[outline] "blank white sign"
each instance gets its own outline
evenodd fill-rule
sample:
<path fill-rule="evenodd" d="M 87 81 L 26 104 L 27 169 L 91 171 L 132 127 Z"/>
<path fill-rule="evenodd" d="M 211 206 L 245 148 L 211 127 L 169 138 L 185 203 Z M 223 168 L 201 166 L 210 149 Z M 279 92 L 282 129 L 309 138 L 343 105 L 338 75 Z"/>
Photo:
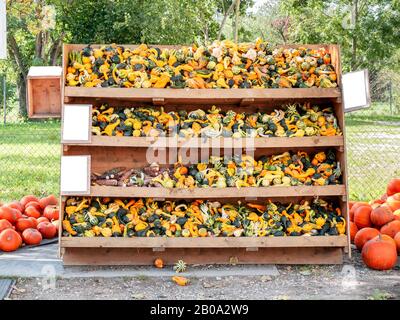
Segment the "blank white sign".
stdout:
<path fill-rule="evenodd" d="M 63 122 L 63 126 L 62 138 L 63 142 L 72 141 L 90 142 L 91 110 L 91 105 L 71 105 L 65 104 L 63 108 L 63 116 L 62 120 Z"/>
<path fill-rule="evenodd" d="M 61 156 L 61 186 L 60 188 L 61 194 L 89 194 L 90 190 L 89 182 L 90 178 L 89 176 L 90 156 Z"/>
<path fill-rule="evenodd" d="M 355 111 L 361 109 L 370 107 L 370 98 L 369 85 L 368 70 L 365 69 L 360 71 L 352 72 L 342 75 L 342 85 L 343 99 L 345 108 L 345 112 Z"/>
<path fill-rule="evenodd" d="M 7 41 L 6 22 L 6 0 L 0 0 L 0 59 L 7 59 Z"/>

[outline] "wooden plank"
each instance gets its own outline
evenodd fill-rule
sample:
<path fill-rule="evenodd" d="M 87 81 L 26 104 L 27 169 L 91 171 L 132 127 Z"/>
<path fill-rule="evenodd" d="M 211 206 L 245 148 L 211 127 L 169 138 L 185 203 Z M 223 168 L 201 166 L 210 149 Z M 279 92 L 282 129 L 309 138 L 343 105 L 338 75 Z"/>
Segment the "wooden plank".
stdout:
<path fill-rule="evenodd" d="M 65 265 L 153 265 L 155 258 L 162 258 L 166 265 L 172 265 L 181 259 L 190 264 L 231 264 L 233 260 L 237 264 L 339 264 L 343 263 L 343 249 L 334 247 L 325 248 L 317 247 L 312 248 L 306 247 L 301 248 L 261 248 L 257 251 L 247 251 L 243 248 L 214 248 L 210 249 L 202 248 L 198 249 L 194 248 L 184 249 L 167 249 L 163 252 L 155 252 L 151 249 L 119 248 L 66 248 L 63 257 L 63 261 Z"/>
<path fill-rule="evenodd" d="M 152 103 L 154 99 L 164 99 L 165 103 L 189 103 L 193 104 L 212 103 L 235 103 L 239 104 L 245 99 L 253 99 L 254 102 L 261 102 L 273 99 L 286 99 L 307 98 L 311 99 L 316 98 L 337 98 L 341 97 L 341 91 L 337 88 L 287 88 L 265 89 L 176 89 L 164 88 L 160 89 L 154 88 L 143 88 L 139 89 L 133 88 L 98 88 L 72 87 L 66 86 L 64 89 L 64 96 L 71 98 L 89 98 L 93 99 L 108 98 L 117 98 L 131 101 Z"/>
<path fill-rule="evenodd" d="M 202 198 L 218 199 L 219 198 L 246 198 L 250 197 L 255 198 L 296 197 L 301 196 L 343 196 L 346 192 L 345 185 L 329 185 L 325 186 L 293 186 L 289 187 L 283 186 L 261 187 L 245 187 L 238 189 L 234 187 L 222 188 L 203 188 L 183 189 L 175 188 L 171 189 L 159 187 L 124 187 L 102 186 L 91 186 L 90 196 L 107 197 L 146 197 L 176 199 L 183 198 L 187 199 Z M 79 196 L 83 196 L 83 194 L 73 194 Z"/>
<path fill-rule="evenodd" d="M 344 140 L 343 136 L 328 136 L 324 137 L 320 136 L 310 137 L 295 137 L 291 138 L 287 137 L 260 138 L 245 138 L 241 139 L 225 138 L 224 137 L 211 139 L 195 138 L 190 139 L 178 138 L 172 138 L 161 137 L 157 138 L 149 137 L 133 137 L 101 136 L 93 135 L 90 145 L 95 146 L 122 147 L 157 147 L 161 146 L 166 147 L 177 147 L 177 148 L 190 146 L 192 148 L 209 148 L 217 145 L 222 148 L 226 147 L 230 147 L 237 145 L 244 147 L 249 146 L 256 148 L 270 148 L 283 147 L 287 148 L 298 147 L 335 147 L 344 145 Z M 67 142 L 66 145 L 89 145 L 86 143 L 75 143 Z"/>
<path fill-rule="evenodd" d="M 31 78 L 27 80 L 28 114 L 30 118 L 44 118 L 49 117 L 51 118 L 60 117 L 61 111 L 61 81 L 60 77 L 56 78 L 52 77 L 48 78 L 40 77 L 42 78 Z"/>
<path fill-rule="evenodd" d="M 343 247 L 347 246 L 347 236 L 295 236 L 293 237 L 216 237 L 192 238 L 178 238 L 156 237 L 141 237 L 123 238 L 113 237 L 109 238 L 99 237 L 88 238 L 82 237 L 62 237 L 60 243 L 61 247 L 70 248 L 68 247 L 79 248 L 272 248 L 277 247 L 281 248 L 285 247 Z"/>

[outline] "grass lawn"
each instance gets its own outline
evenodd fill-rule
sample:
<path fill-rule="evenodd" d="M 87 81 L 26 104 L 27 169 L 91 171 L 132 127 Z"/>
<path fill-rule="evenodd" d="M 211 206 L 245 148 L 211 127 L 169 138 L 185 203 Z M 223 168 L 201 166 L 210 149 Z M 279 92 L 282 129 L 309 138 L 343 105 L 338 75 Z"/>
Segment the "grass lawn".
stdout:
<path fill-rule="evenodd" d="M 58 194 L 59 186 L 60 122 L 40 122 L 0 125 L 0 200 L 7 201 L 18 199 L 26 194 L 42 195 L 51 193 Z M 381 118 L 383 122 L 372 122 L 367 120 L 372 117 L 368 113 L 367 115 L 347 117 L 347 142 L 349 166 L 349 183 L 351 199 L 367 200 L 379 196 L 384 192 L 387 181 L 392 177 L 400 175 L 400 120 L 395 125 L 393 121 L 397 118 Z"/>

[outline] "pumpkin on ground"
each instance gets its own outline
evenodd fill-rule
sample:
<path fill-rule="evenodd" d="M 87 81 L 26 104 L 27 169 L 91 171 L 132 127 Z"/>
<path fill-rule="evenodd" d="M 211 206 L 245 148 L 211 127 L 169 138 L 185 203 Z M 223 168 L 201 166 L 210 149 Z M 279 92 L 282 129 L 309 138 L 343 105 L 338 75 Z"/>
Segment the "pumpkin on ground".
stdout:
<path fill-rule="evenodd" d="M 0 250 L 8 252 L 14 251 L 18 249 L 22 244 L 22 239 L 19 233 L 12 229 L 5 229 L 7 230 L 3 230 L 0 234 Z"/>
<path fill-rule="evenodd" d="M 369 267 L 373 269 L 380 270 L 388 270 L 392 268 L 396 265 L 397 259 L 397 255 L 396 248 L 391 243 L 386 240 L 382 239 L 379 235 L 377 238 L 370 240 L 363 246 L 362 253 L 362 258 L 365 264 Z"/>
<path fill-rule="evenodd" d="M 35 245 L 40 244 L 40 243 L 42 240 L 42 234 L 37 230 L 33 228 L 29 228 L 25 230 L 24 230 L 22 234 L 22 238 L 25 244 L 30 245 Z"/>
<path fill-rule="evenodd" d="M 10 228 L 12 229 L 13 227 L 11 223 L 7 220 L 5 219 L 1 219 L 0 222 L 0 232 L 6 229 L 10 229 Z"/>
<path fill-rule="evenodd" d="M 42 208 L 41 210 L 40 204 L 36 201 L 32 201 L 28 203 L 25 207 L 25 212 L 26 210 L 26 209 L 30 207 L 34 207 L 38 212 L 41 212 Z"/>
<path fill-rule="evenodd" d="M 349 212 L 350 220 L 350 221 L 354 221 L 354 214 L 355 210 L 361 206 L 366 205 L 370 205 L 366 202 L 355 202 L 351 207 Z"/>
<path fill-rule="evenodd" d="M 400 193 L 397 193 L 393 195 L 387 198 L 389 199 L 386 200 L 386 204 L 390 207 L 392 211 L 395 211 L 400 209 Z"/>
<path fill-rule="evenodd" d="M 350 236 L 351 242 L 354 242 L 355 235 L 357 234 L 358 230 L 358 229 L 355 223 L 351 221 L 350 222 Z"/>
<path fill-rule="evenodd" d="M 362 205 L 357 208 L 354 212 L 354 221 L 358 228 L 360 229 L 364 228 L 372 226 L 371 225 L 371 219 L 370 217 L 372 209 L 370 205 Z"/>
<path fill-rule="evenodd" d="M 48 197 L 41 198 L 39 201 L 39 203 L 42 209 L 44 209 L 48 206 L 54 206 L 58 204 L 58 202 L 57 198 L 53 195 L 49 195 Z"/>
<path fill-rule="evenodd" d="M 400 255 L 400 232 L 399 232 L 395 235 L 394 240 L 396 244 L 398 254 Z"/>
<path fill-rule="evenodd" d="M 397 193 L 400 193 L 400 178 L 395 178 L 391 180 L 390 180 L 387 186 L 387 196 L 390 196 Z"/>
<path fill-rule="evenodd" d="M 24 208 L 21 204 L 21 203 L 17 201 L 12 201 L 14 202 L 9 203 L 7 206 L 17 210 L 22 213 L 24 212 Z"/>
<path fill-rule="evenodd" d="M 39 210 L 37 210 L 37 208 L 33 206 L 28 206 L 25 210 L 25 215 L 27 215 L 29 217 L 33 217 L 37 219 L 41 216 L 41 214 Z"/>
<path fill-rule="evenodd" d="M 42 222 L 38 224 L 37 229 L 42 235 L 44 239 L 50 239 L 55 237 L 57 233 L 57 229 L 56 228 L 52 223 L 48 222 Z"/>
<path fill-rule="evenodd" d="M 31 228 L 35 228 L 36 226 L 35 222 L 30 218 L 21 218 L 19 219 L 18 219 L 15 225 L 17 231 L 23 232 L 25 230 Z"/>
<path fill-rule="evenodd" d="M 39 199 L 33 195 L 27 195 L 22 198 L 20 202 L 21 204 L 24 208 L 26 207 L 28 203 L 33 201 L 35 202 L 39 202 Z"/>
<path fill-rule="evenodd" d="M 20 214 L 21 213 L 17 210 L 13 208 L 11 208 L 7 206 L 3 206 L 1 207 L 0 208 L 0 219 L 4 219 L 9 221 L 11 224 L 15 224 Z"/>
<path fill-rule="evenodd" d="M 377 229 L 368 227 L 360 230 L 356 233 L 354 240 L 354 244 L 356 245 L 357 249 L 361 251 L 365 243 L 370 240 L 374 238 L 380 234 L 380 233 Z"/>
<path fill-rule="evenodd" d="M 154 263 L 155 267 L 159 268 L 163 268 L 164 267 L 164 263 L 162 259 L 160 258 L 156 258 L 158 259 L 155 259 Z"/>
<path fill-rule="evenodd" d="M 391 209 L 387 206 L 386 205 L 382 205 L 377 207 L 371 211 L 371 222 L 372 222 L 374 226 L 376 226 L 380 227 L 389 222 L 395 219 Z"/>
<path fill-rule="evenodd" d="M 379 237 L 384 241 L 386 241 L 391 244 L 396 248 L 396 244 L 395 240 L 391 237 L 385 234 L 381 234 L 377 236 L 373 239 L 375 239 Z"/>
<path fill-rule="evenodd" d="M 46 217 L 42 216 L 40 217 L 37 219 L 36 219 L 38 224 L 42 222 L 50 222 Z"/>
<path fill-rule="evenodd" d="M 55 205 L 50 205 L 46 206 L 43 212 L 43 216 L 47 218 L 50 221 L 54 220 L 58 220 L 59 218 L 59 210 L 57 206 Z"/>
<path fill-rule="evenodd" d="M 397 233 L 400 232 L 400 221 L 398 220 L 394 220 L 384 225 L 380 230 L 381 233 L 384 234 L 388 235 L 393 238 L 394 238 Z"/>

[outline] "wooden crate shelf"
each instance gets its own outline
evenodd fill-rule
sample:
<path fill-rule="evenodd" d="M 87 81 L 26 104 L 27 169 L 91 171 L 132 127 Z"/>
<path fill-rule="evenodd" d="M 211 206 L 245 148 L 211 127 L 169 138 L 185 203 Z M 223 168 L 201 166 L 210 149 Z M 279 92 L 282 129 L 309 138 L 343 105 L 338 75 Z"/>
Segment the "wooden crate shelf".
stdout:
<path fill-rule="evenodd" d="M 124 187 L 102 186 L 91 186 L 91 190 L 89 196 L 104 197 L 124 197 L 133 198 L 148 197 L 170 199 L 188 199 L 203 198 L 207 199 L 232 198 L 264 198 L 287 197 L 340 196 L 346 195 L 346 189 L 344 185 L 329 185 L 325 186 L 296 186 L 288 187 L 282 186 L 260 187 L 245 187 L 238 189 L 234 187 L 228 188 L 201 188 L 185 189 L 173 188 L 173 189 L 153 187 Z M 83 194 L 75 194 L 78 196 L 86 196 Z"/>
<path fill-rule="evenodd" d="M 332 63 L 337 72 L 338 88 L 221 89 L 91 88 L 65 86 L 65 80 L 68 55 L 71 50 L 79 50 L 86 46 L 81 44 L 66 44 L 63 48 L 63 74 L 62 91 L 64 103 L 98 105 L 103 102 L 118 107 L 129 105 L 146 105 L 163 106 L 169 111 L 180 110 L 189 106 L 193 108 L 204 108 L 214 105 L 235 109 L 241 112 L 258 112 L 265 109 L 272 110 L 276 106 L 289 102 L 307 102 L 332 106 L 336 115 L 344 136 L 322 137 L 302 137 L 244 138 L 238 143 L 244 149 L 254 149 L 256 155 L 268 155 L 289 150 L 302 150 L 312 152 L 334 148 L 343 173 L 343 185 L 314 186 L 225 188 L 168 189 L 164 188 L 91 186 L 89 195 L 75 194 L 73 196 L 82 196 L 128 198 L 152 197 L 156 200 L 171 199 L 209 199 L 224 203 L 243 199 L 250 202 L 264 202 L 268 199 L 284 202 L 298 201 L 315 197 L 325 197 L 336 202 L 339 206 L 343 215 L 348 221 L 347 176 L 344 111 L 342 99 L 341 81 L 340 51 L 338 46 L 326 44 L 304 45 L 286 45 L 282 47 L 291 47 L 326 48 L 331 54 Z M 122 238 L 114 237 L 109 238 L 97 237 L 93 238 L 63 237 L 60 231 L 60 244 L 63 261 L 65 265 L 149 265 L 158 257 L 163 259 L 166 264 L 173 264 L 181 258 L 187 263 L 212 264 L 228 264 L 234 261 L 239 264 L 343 264 L 343 252 L 350 252 L 349 225 L 347 223 L 347 236 L 247 237 L 168 238 L 164 237 Z M 142 168 L 148 164 L 145 156 L 146 148 L 165 149 L 187 147 L 199 149 L 212 148 L 232 148 L 238 139 L 220 137 L 213 139 L 193 138 L 189 143 L 183 138 L 168 138 L 91 136 L 90 141 L 85 143 L 62 141 L 64 155 L 90 155 L 92 159 L 91 169 L 101 172 L 116 166 L 121 166 Z M 66 196 L 61 195 L 62 213 Z M 132 50 L 137 45 L 123 45 Z M 102 45 L 92 44 L 93 49 Z M 177 46 L 158 46 L 172 48 Z"/>
<path fill-rule="evenodd" d="M 347 236 L 300 236 L 298 237 L 216 237 L 194 238 L 169 238 L 165 237 L 135 238 L 122 238 L 114 237 L 109 238 L 99 237 L 94 238 L 62 237 L 61 244 L 63 247 L 102 248 L 188 248 L 256 248 L 297 247 L 346 247 L 347 243 Z"/>
<path fill-rule="evenodd" d="M 85 145 L 111 147 L 155 147 L 160 148 L 160 146 L 177 147 L 188 146 L 188 140 L 191 148 L 210 148 L 214 146 L 222 147 L 226 146 L 231 147 L 236 144 L 246 147 L 257 148 L 282 148 L 315 147 L 344 147 L 344 140 L 343 136 L 322 136 L 300 137 L 295 137 L 291 138 L 287 137 L 257 138 L 245 138 L 241 139 L 227 138 L 218 138 L 212 139 L 194 138 L 187 140 L 183 138 L 175 138 L 161 137 L 157 138 L 147 137 L 130 137 L 102 136 L 92 135 L 90 143 L 69 142 L 65 142 L 64 145 Z"/>

